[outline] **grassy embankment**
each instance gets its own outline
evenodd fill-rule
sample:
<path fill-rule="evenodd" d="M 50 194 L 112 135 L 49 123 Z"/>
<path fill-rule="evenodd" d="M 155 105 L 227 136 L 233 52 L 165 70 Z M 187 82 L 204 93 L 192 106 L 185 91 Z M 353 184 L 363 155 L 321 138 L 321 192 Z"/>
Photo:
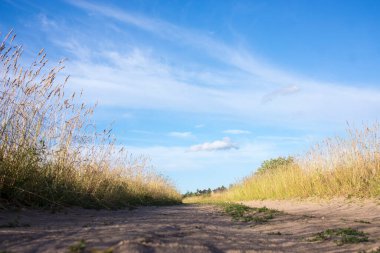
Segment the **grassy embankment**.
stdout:
<path fill-rule="evenodd" d="M 79 206 L 91 208 L 118 208 L 135 205 L 179 203 L 180 195 L 167 179 L 153 171 L 149 166 L 145 158 L 133 158 L 124 151 L 117 149 L 108 129 L 98 133 L 90 120 L 94 109 L 81 102 L 81 94 L 65 94 L 65 81 L 59 73 L 64 68 L 61 61 L 57 67 L 48 70 L 46 56 L 42 49 L 34 62 L 27 67 L 21 66 L 22 46 L 13 46 L 15 34 L 10 33 L 4 37 L 0 46 L 0 207 L 11 205 L 21 206 L 44 207 Z"/>
<path fill-rule="evenodd" d="M 380 194 L 380 125 L 377 123 L 370 127 L 365 126 L 361 129 L 353 129 L 352 127 L 347 130 L 347 136 L 343 138 L 330 138 L 313 147 L 303 156 L 295 158 L 278 158 L 264 162 L 259 170 L 226 191 L 222 193 L 186 198 L 183 202 L 215 202 L 266 199 L 322 198 L 322 199 L 339 197 L 348 198 L 378 198 Z"/>

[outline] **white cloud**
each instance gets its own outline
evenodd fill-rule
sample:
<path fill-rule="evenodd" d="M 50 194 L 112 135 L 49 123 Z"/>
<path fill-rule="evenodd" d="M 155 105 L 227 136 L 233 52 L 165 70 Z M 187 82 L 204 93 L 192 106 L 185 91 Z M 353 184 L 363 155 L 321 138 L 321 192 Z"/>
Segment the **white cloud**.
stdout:
<path fill-rule="evenodd" d="M 88 1 L 76 0 L 67 0 L 67 2 L 73 5 L 86 10 L 93 13 L 99 13 L 103 15 L 125 23 L 133 25 L 145 30 L 153 32 L 157 32 L 163 28 L 170 29 L 170 24 L 157 20 L 146 18 L 142 16 L 130 14 L 130 13 L 111 7 L 104 5 L 92 3 Z"/>
<path fill-rule="evenodd" d="M 126 119 L 130 119 L 134 118 L 134 114 L 130 112 L 126 112 L 121 115 L 122 117 L 122 118 Z"/>
<path fill-rule="evenodd" d="M 192 133 L 190 132 L 171 132 L 170 131 L 169 136 L 180 138 L 187 138 L 192 137 Z"/>
<path fill-rule="evenodd" d="M 268 102 L 272 100 L 278 96 L 283 96 L 292 94 L 296 93 L 300 91 L 300 89 L 298 86 L 294 85 L 290 85 L 279 89 L 277 89 L 263 96 L 262 101 L 264 103 Z"/>
<path fill-rule="evenodd" d="M 206 125 L 202 124 L 199 124 L 195 125 L 195 128 L 202 128 Z"/>
<path fill-rule="evenodd" d="M 114 20 L 122 22 L 128 25 L 132 25 L 149 32 L 170 40 L 183 43 L 199 49 L 220 60 L 228 64 L 239 68 L 247 72 L 267 79 L 271 81 L 277 81 L 280 79 L 283 81 L 291 82 L 294 78 L 287 73 L 283 71 L 272 68 L 254 58 L 251 53 L 247 52 L 243 49 L 237 49 L 237 46 L 230 47 L 220 42 L 215 40 L 211 37 L 202 33 L 183 28 L 162 20 L 150 18 L 141 15 L 137 15 L 111 6 L 96 4 L 86 1 L 82 1 L 66 0 L 71 4 L 92 13 L 96 13 Z"/>
<path fill-rule="evenodd" d="M 299 127 L 303 125 L 315 125 L 315 121 L 323 124 L 337 122 L 341 125 L 346 121 L 369 120 L 376 118 L 377 110 L 380 106 L 380 91 L 375 88 L 344 87 L 339 85 L 310 82 L 302 87 L 302 92 L 295 92 L 296 89 L 291 87 L 282 92 L 294 92 L 293 96 L 289 97 L 275 94 L 276 98 L 269 103 L 262 103 L 263 97 L 268 93 L 264 87 L 241 87 L 237 86 L 234 90 L 215 87 L 205 87 L 192 85 L 190 80 L 186 81 L 185 75 L 180 81 L 176 76 L 177 67 L 166 65 L 157 61 L 154 56 L 135 48 L 130 54 L 103 52 L 95 52 L 104 58 L 104 61 L 72 61 L 67 63 L 67 73 L 72 75 L 68 88 L 81 89 L 85 91 L 84 96 L 90 102 L 98 100 L 100 105 L 115 106 L 123 108 L 170 110 L 181 112 L 214 113 L 221 115 L 232 115 L 237 118 L 242 118 L 249 121 L 256 120 L 262 122 L 280 122 L 285 125 L 291 124 Z M 107 64 L 112 58 L 113 66 Z"/>
<path fill-rule="evenodd" d="M 189 151 L 195 152 L 202 151 L 216 151 L 221 150 L 238 149 L 238 146 L 237 146 L 231 142 L 231 140 L 227 137 L 226 137 L 221 140 L 217 140 L 212 142 L 206 142 L 202 144 L 195 145 L 190 147 Z"/>
<path fill-rule="evenodd" d="M 89 12 L 98 14 L 123 23 L 134 26 L 163 38 L 184 44 L 196 48 L 209 55 L 227 64 L 270 82 L 286 84 L 293 83 L 297 83 L 301 78 L 295 75 L 276 68 L 267 64 L 261 59 L 244 49 L 236 45 L 230 46 L 223 43 L 204 33 L 195 30 L 187 29 L 159 19 L 149 18 L 144 16 L 131 13 L 111 6 L 96 4 L 86 1 L 82 1 L 66 0 L 71 4 Z"/>
<path fill-rule="evenodd" d="M 246 173 L 241 175 L 244 176 L 253 170 L 256 164 L 260 164 L 264 160 L 283 154 L 273 143 L 264 141 L 255 141 L 242 144 L 240 147 L 232 152 L 189 152 L 189 147 L 177 146 L 150 146 L 146 147 L 128 146 L 124 146 L 129 153 L 137 157 L 141 155 L 145 155 L 150 157 L 152 161 L 152 164 L 157 165 L 157 169 L 163 172 L 174 171 L 183 171 L 206 170 L 212 167 L 221 166 L 225 169 L 246 169 Z"/>
<path fill-rule="evenodd" d="M 226 130 L 222 132 L 228 134 L 233 134 L 237 135 L 242 134 L 250 134 L 251 132 L 246 130 L 233 129 L 229 130 Z"/>
<path fill-rule="evenodd" d="M 46 14 L 41 13 L 41 14 L 37 15 L 39 16 L 37 17 L 41 25 L 44 29 L 57 29 L 58 27 L 57 23 L 53 20 L 48 18 Z"/>

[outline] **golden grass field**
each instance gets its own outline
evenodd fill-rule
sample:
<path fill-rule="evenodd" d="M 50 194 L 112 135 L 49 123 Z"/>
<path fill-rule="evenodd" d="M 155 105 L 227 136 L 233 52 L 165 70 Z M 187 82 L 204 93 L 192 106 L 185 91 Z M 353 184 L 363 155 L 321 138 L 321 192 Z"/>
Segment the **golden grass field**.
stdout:
<path fill-rule="evenodd" d="M 69 77 L 63 77 L 59 72 L 64 68 L 63 61 L 51 69 L 44 50 L 40 51 L 36 59 L 31 63 L 26 64 L 22 58 L 22 46 L 14 44 L 15 34 L 11 32 L 4 37 L 0 46 L 0 201 L 1 205 L 8 205 L 42 207 L 80 206 L 94 208 L 115 208 L 133 205 L 176 203 L 180 202 L 180 195 L 173 185 L 164 177 L 151 169 L 147 158 L 130 156 L 127 152 L 117 149 L 110 129 L 98 131 L 90 119 L 95 108 L 82 103 L 81 94 L 67 94 L 65 87 Z"/>
<path fill-rule="evenodd" d="M 323 198 L 334 198 L 338 197 L 349 198 L 378 198 L 380 195 L 380 125 L 376 123 L 370 126 L 364 126 L 358 129 L 348 126 L 347 135 L 344 137 L 329 138 L 313 147 L 307 152 L 299 157 L 294 158 L 291 162 L 286 163 L 259 173 L 255 173 L 245 178 L 234 186 L 222 193 L 213 194 L 210 196 L 197 196 L 186 198 L 184 202 L 209 202 L 232 201 L 271 199 Z"/>

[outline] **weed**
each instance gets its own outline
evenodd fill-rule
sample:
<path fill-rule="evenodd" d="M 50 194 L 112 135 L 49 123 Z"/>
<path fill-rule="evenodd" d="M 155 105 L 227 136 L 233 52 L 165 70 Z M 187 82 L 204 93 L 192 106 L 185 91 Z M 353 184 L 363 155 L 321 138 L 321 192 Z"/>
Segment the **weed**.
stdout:
<path fill-rule="evenodd" d="M 108 248 L 106 249 L 90 249 L 90 253 L 113 253 L 113 248 Z"/>
<path fill-rule="evenodd" d="M 302 215 L 302 218 L 316 218 L 316 216 L 312 215 Z"/>
<path fill-rule="evenodd" d="M 254 208 L 239 204 L 227 203 L 223 203 L 225 204 L 219 204 L 223 207 L 223 211 L 229 215 L 236 221 L 252 222 L 261 223 L 269 221 L 269 220 L 274 218 L 275 215 L 281 213 L 278 211 L 273 209 L 265 208 L 267 207 L 258 208 Z"/>
<path fill-rule="evenodd" d="M 323 241 L 332 240 L 338 245 L 357 243 L 366 242 L 368 241 L 368 237 L 366 233 L 363 232 L 356 229 L 350 228 L 338 228 L 336 229 L 328 229 L 324 231 L 320 232 L 316 234 L 312 237 L 307 239 L 309 240 L 307 241 Z"/>
<path fill-rule="evenodd" d="M 73 245 L 69 246 L 69 252 L 72 253 L 82 253 L 84 252 L 86 247 L 86 243 L 83 239 L 78 242 L 74 243 Z"/>
<path fill-rule="evenodd" d="M 364 220 L 354 220 L 354 222 L 367 224 L 371 224 L 371 222 Z"/>
<path fill-rule="evenodd" d="M 276 232 L 270 232 L 266 234 L 268 235 L 282 235 L 282 233 L 278 231 Z"/>

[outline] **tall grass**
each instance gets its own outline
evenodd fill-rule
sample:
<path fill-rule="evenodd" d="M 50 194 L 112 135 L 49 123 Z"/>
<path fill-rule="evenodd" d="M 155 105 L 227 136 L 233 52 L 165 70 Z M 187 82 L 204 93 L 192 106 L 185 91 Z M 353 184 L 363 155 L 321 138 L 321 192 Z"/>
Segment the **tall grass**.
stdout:
<path fill-rule="evenodd" d="M 275 168 L 268 166 L 269 169 L 254 174 L 244 179 L 224 193 L 212 195 L 210 198 L 188 198 L 186 202 L 251 200 L 258 199 L 275 199 L 306 198 L 310 197 L 325 198 L 341 197 L 348 198 L 352 197 L 359 198 L 378 198 L 380 195 L 380 126 L 378 122 L 370 126 L 364 126 L 360 129 L 348 126 L 346 138 L 341 137 L 329 138 L 313 147 L 304 155 L 295 159 L 289 159 Z M 275 159 L 268 162 L 281 161 L 285 159 Z"/>
<path fill-rule="evenodd" d="M 72 205 L 97 208 L 116 208 L 130 205 L 175 203 L 180 200 L 179 194 L 167 179 L 153 171 L 145 157 L 132 158 L 126 151 L 118 150 L 111 135 L 111 130 L 97 131 L 91 120 L 94 109 L 81 102 L 81 93 L 65 94 L 68 77 L 64 78 L 59 73 L 64 68 L 63 61 L 49 70 L 45 52 L 41 50 L 35 60 L 28 67 L 21 63 L 23 46 L 13 45 L 15 36 L 11 31 L 1 41 L 0 52 L 0 203 L 4 204 L 51 207 Z"/>

